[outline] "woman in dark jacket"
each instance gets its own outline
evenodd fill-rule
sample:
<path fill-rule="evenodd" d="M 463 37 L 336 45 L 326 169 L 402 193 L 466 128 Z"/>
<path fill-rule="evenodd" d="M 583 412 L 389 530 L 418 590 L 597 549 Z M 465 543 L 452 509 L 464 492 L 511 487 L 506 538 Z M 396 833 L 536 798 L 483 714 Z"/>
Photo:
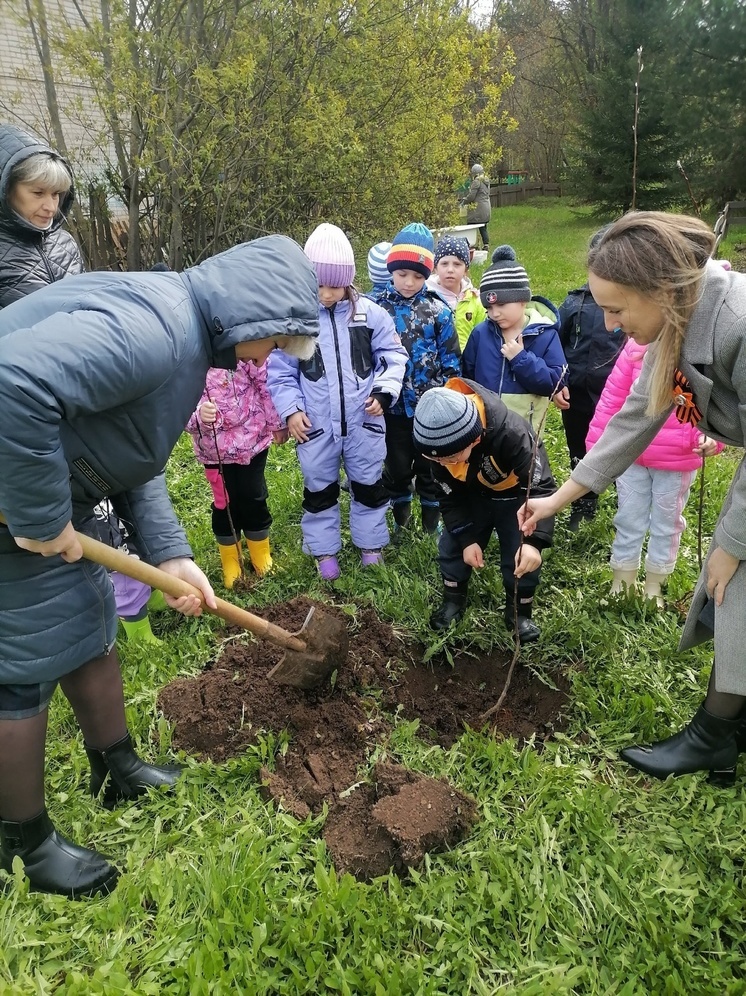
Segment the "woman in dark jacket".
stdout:
<path fill-rule="evenodd" d="M 50 283 L 67 276 L 81 273 L 84 268 L 79 248 L 73 237 L 63 226 L 75 196 L 71 170 L 65 160 L 38 138 L 12 125 L 0 125 L 0 309 Z"/>
<path fill-rule="evenodd" d="M 117 514 L 130 525 L 133 545 L 142 559 L 198 587 L 206 604 L 216 607 L 209 581 L 191 559 L 192 552 L 168 498 L 163 472 L 170 453 L 197 404 L 210 366 L 234 367 L 238 358 L 264 362 L 274 347 L 285 348 L 308 360 L 318 333 L 318 293 L 315 273 L 299 246 L 283 236 L 269 236 L 226 251 L 182 273 L 89 273 L 53 283 L 0 311 L 0 468 L 0 508 L 7 525 L 0 525 L 0 868 L 9 872 L 17 856 L 33 888 L 73 896 L 111 890 L 118 870 L 96 851 L 73 844 L 57 833 L 45 809 L 44 770 L 47 707 L 59 683 L 82 730 L 91 769 L 91 792 L 109 805 L 178 780 L 179 768 L 148 765 L 136 755 L 126 725 L 121 674 L 114 641 L 116 617 L 112 588 L 104 569 L 84 560 L 75 530 L 93 530 L 93 508 L 109 496 Z M 166 602 L 188 615 L 199 614 L 202 602 L 193 594 Z"/>
<path fill-rule="evenodd" d="M 0 309 L 61 278 L 82 273 L 85 269 L 78 245 L 63 225 L 74 200 L 74 188 L 71 170 L 66 161 L 38 138 L 13 126 L 3 124 L 0 128 Z M 128 640 L 159 643 L 152 630 L 148 613 L 149 587 L 117 572 L 111 572 L 119 618 Z M 110 504 L 104 501 L 97 510 L 100 539 L 116 547 L 122 546 L 126 535 L 125 528 L 112 513 Z"/>

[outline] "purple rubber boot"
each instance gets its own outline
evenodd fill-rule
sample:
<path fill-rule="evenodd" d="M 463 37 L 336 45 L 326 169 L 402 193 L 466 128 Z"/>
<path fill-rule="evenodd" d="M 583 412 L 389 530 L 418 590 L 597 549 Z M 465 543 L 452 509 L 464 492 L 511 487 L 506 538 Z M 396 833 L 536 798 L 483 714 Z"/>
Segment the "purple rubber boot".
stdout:
<path fill-rule="evenodd" d="M 361 559 L 362 561 L 362 566 L 365 567 L 382 564 L 384 563 L 384 558 L 381 550 L 363 550 Z"/>
<path fill-rule="evenodd" d="M 341 573 L 338 561 L 336 555 L 329 555 L 321 557 L 317 557 L 317 564 L 319 572 L 323 580 L 331 582 L 338 579 Z"/>

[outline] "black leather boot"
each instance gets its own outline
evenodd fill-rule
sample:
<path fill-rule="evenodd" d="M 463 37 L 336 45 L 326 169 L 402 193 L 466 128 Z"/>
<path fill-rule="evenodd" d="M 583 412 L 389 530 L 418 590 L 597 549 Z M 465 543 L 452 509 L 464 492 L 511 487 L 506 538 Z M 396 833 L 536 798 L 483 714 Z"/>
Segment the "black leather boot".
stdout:
<path fill-rule="evenodd" d="M 180 776 L 181 767 L 177 765 L 155 766 L 147 764 L 135 753 L 129 732 L 122 739 L 103 751 L 96 750 L 86 745 L 85 749 L 91 766 L 90 792 L 96 798 L 105 784 L 103 804 L 106 808 L 113 808 L 120 800 L 133 799 L 143 794 L 148 788 L 174 785 Z"/>
<path fill-rule="evenodd" d="M 724 719 L 712 715 L 701 706 L 690 723 L 683 730 L 661 742 L 648 746 L 635 746 L 623 749 L 620 757 L 635 768 L 657 778 L 664 779 L 670 775 L 690 774 L 704 769 L 709 771 L 709 781 L 721 785 L 734 785 L 738 750 L 736 738 L 741 719 Z"/>
<path fill-rule="evenodd" d="M 506 598 L 506 604 L 504 614 L 505 627 L 514 635 L 517 629 L 518 640 L 521 644 L 533 642 L 540 638 L 541 631 L 537 624 L 532 621 L 532 601 L 521 604 L 521 597 L 519 593 L 517 610 L 518 614 L 516 621 L 513 599 L 512 595 Z"/>
<path fill-rule="evenodd" d="M 118 870 L 96 851 L 76 845 L 56 832 L 45 808 L 38 816 L 23 822 L 0 821 L 0 868 L 11 873 L 14 856 L 18 856 L 23 860 L 25 874 L 32 890 L 63 895 L 73 899 L 100 893 L 107 894 L 113 890 L 119 875 Z"/>
<path fill-rule="evenodd" d="M 433 613 L 430 620 L 430 624 L 433 629 L 440 631 L 447 629 L 451 624 L 459 621 L 464 615 L 467 600 L 468 588 L 468 582 L 448 583 L 444 579 L 443 588 L 443 599 L 441 604 Z"/>
<path fill-rule="evenodd" d="M 742 714 L 738 719 L 738 727 L 736 731 L 736 742 L 738 753 L 746 753 L 746 717 Z"/>

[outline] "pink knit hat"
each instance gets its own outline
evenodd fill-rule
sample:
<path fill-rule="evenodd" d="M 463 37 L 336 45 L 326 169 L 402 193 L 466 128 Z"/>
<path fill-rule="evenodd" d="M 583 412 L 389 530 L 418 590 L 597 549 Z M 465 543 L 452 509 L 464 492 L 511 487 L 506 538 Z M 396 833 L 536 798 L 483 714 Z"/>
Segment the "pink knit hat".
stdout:
<path fill-rule="evenodd" d="M 347 287 L 353 283 L 355 275 L 355 262 L 352 246 L 343 231 L 335 225 L 322 223 L 310 235 L 304 247 L 304 252 L 314 266 L 320 286 Z"/>

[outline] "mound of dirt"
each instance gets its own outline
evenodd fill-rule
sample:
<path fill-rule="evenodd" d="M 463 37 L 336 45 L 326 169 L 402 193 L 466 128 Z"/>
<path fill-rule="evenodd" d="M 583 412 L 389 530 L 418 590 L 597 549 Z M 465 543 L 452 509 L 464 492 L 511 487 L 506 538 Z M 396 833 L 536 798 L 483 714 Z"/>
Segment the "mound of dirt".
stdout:
<path fill-rule="evenodd" d="M 349 620 L 351 642 L 347 664 L 339 673 L 334 686 L 310 692 L 278 685 L 266 676 L 283 654 L 269 643 L 246 642 L 243 635 L 224 644 L 221 654 L 198 677 L 177 679 L 160 691 L 159 706 L 174 726 L 173 743 L 183 750 L 218 762 L 241 753 L 264 733 L 288 731 L 291 738 L 286 752 L 276 759 L 275 770 L 262 769 L 262 792 L 300 819 L 330 809 L 323 834 L 337 867 L 365 879 L 418 864 L 424 853 L 451 847 L 466 835 L 477 814 L 474 802 L 443 781 L 420 776 L 395 765 L 377 765 L 372 777 L 362 775 L 375 745 L 390 732 L 396 716 L 419 720 L 421 736 L 449 748 L 467 727 L 481 728 L 480 715 L 496 701 L 504 684 L 509 661 L 498 656 L 481 659 L 457 655 L 455 667 L 441 662 L 423 665 L 416 647 L 409 645 L 370 608 L 360 609 L 353 619 L 327 603 L 319 609 Z M 492 720 L 495 733 L 542 742 L 556 726 L 566 697 L 562 682 L 556 690 L 542 683 L 527 667 L 515 669 L 506 707 Z M 300 628 L 312 601 L 302 597 L 267 609 L 265 616 L 292 632 Z"/>

